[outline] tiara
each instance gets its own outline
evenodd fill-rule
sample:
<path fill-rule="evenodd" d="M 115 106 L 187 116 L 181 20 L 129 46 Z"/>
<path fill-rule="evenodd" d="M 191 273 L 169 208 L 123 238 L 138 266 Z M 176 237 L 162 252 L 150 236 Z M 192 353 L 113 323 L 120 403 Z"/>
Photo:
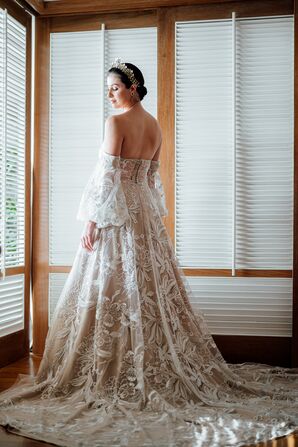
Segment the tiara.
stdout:
<path fill-rule="evenodd" d="M 133 70 L 128 68 L 125 64 L 126 63 L 121 62 L 121 60 L 120 58 L 116 58 L 112 64 L 111 67 L 120 69 L 121 71 L 125 73 L 132 83 L 137 85 L 138 86 L 140 84 L 136 79 L 134 75 Z"/>

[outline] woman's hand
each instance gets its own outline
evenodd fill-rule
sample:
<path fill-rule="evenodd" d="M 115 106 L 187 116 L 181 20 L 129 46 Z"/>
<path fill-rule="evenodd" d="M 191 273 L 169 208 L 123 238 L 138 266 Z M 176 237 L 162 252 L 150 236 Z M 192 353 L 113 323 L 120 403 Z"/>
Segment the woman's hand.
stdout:
<path fill-rule="evenodd" d="M 95 239 L 95 231 L 96 223 L 92 221 L 88 221 L 85 227 L 81 240 L 82 247 L 90 251 L 94 251 L 93 246 Z"/>

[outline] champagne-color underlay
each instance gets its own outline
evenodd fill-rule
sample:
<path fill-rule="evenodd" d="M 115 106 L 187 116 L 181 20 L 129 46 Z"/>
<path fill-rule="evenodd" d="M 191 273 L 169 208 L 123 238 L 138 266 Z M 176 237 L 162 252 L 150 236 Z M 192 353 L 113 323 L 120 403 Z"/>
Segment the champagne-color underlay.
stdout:
<path fill-rule="evenodd" d="M 162 219 L 168 212 L 159 170 L 160 162 L 143 159 L 128 159 L 102 152 L 83 192 L 76 219 L 96 222 L 94 250 L 91 252 L 83 248 L 79 240 L 72 268 L 67 278 L 54 313 L 47 337 L 43 358 L 36 376 L 20 374 L 12 387 L 0 394 L 0 422 L 8 431 L 61 446 L 75 447 L 126 446 L 190 446 L 195 447 L 240 446 L 289 434 L 298 428 L 298 370 L 253 363 L 227 364 L 214 342 L 201 312 L 190 305 L 191 291 L 177 258 Z"/>

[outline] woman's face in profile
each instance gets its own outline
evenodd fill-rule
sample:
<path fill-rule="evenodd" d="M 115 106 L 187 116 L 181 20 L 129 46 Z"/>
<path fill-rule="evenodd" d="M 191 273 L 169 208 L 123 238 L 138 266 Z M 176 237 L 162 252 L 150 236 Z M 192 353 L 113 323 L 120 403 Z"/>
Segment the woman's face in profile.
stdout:
<path fill-rule="evenodd" d="M 130 100 L 130 91 L 120 79 L 117 74 L 111 73 L 107 77 L 107 96 L 113 108 L 121 108 L 128 104 Z"/>

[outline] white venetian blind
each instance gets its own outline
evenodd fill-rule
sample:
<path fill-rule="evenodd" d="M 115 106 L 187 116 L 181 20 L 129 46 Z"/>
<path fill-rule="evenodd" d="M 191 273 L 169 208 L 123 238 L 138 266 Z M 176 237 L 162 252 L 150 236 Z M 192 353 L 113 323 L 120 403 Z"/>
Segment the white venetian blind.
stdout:
<path fill-rule="evenodd" d="M 212 334 L 260 336 L 278 336 L 291 337 L 292 333 L 292 278 L 218 277 L 205 277 L 186 277 L 191 288 L 190 301 L 195 310 L 197 308 L 204 313 L 207 324 Z"/>
<path fill-rule="evenodd" d="M 145 28 L 132 28 L 107 30 L 106 35 L 105 70 L 108 71 L 116 57 L 121 57 L 121 60 L 132 63 L 141 69 L 143 74 L 148 92 L 142 101 L 143 107 L 154 116 L 157 117 L 157 28 L 153 27 L 147 27 Z M 113 114 L 123 113 L 121 111 L 113 108 L 108 100 L 106 102 L 106 116 Z M 107 88 L 105 83 L 105 94 L 107 94 Z"/>
<path fill-rule="evenodd" d="M 233 175 L 236 183 L 236 268 L 292 269 L 293 174 L 293 17 L 236 20 L 236 98 L 235 102 L 236 128 L 232 128 L 232 50 L 232 21 L 190 22 L 176 24 L 176 247 L 182 266 L 202 268 L 231 268 L 232 253 Z M 236 171 L 233 173 L 232 156 L 232 143 L 233 131 L 236 137 Z"/>
<path fill-rule="evenodd" d="M 1 177 L 0 181 L 1 211 L 1 254 L 0 258 L 2 272 L 6 268 L 24 265 L 25 225 L 25 140 L 26 102 L 26 28 L 3 10 L 0 8 L 0 45 L 1 49 L 0 64 L 0 88 L 1 92 L 0 103 L 1 116 L 0 133 L 1 142 L 0 151 Z"/>
<path fill-rule="evenodd" d="M 48 317 L 48 325 L 50 326 L 51 324 L 53 315 L 56 307 L 60 298 L 67 279 L 69 274 L 65 273 L 50 273 L 49 276 L 49 287 L 48 292 L 49 296 Z"/>
<path fill-rule="evenodd" d="M 24 266 L 25 236 L 25 135 L 26 113 L 26 28 L 4 10 L 0 8 L 0 250 L 0 264 L 2 275 L 0 283 L 0 338 L 20 330 L 24 329 L 24 274 L 4 276 L 7 268 Z"/>
<path fill-rule="evenodd" d="M 232 178 L 231 148 L 232 130 L 231 126 L 232 106 L 231 100 L 232 84 L 231 26 L 228 20 L 219 22 L 181 23 L 176 24 L 176 227 L 176 250 L 182 266 L 208 268 L 229 268 L 231 264 Z"/>
<path fill-rule="evenodd" d="M 20 330 L 24 329 L 24 274 L 12 275 L 6 277 L 0 281 L 0 337 L 2 337 Z"/>
<path fill-rule="evenodd" d="M 51 265 L 71 265 L 80 241 L 80 237 L 84 224 L 75 220 L 80 198 L 98 156 L 102 140 L 102 134 L 105 118 L 109 115 L 120 112 L 112 109 L 107 98 L 107 90 L 106 77 L 108 69 L 116 57 L 139 66 L 145 77 L 145 83 L 150 93 L 144 100 L 144 108 L 156 116 L 157 104 L 157 32 L 155 27 L 120 29 L 101 31 L 51 33 L 51 37 L 50 124 L 49 185 L 50 194 L 49 201 L 49 249 Z M 103 66 L 105 75 L 103 80 L 102 76 Z"/>
<path fill-rule="evenodd" d="M 80 241 L 81 224 L 75 218 L 81 193 L 98 155 L 102 123 L 102 112 L 101 107 L 103 90 L 101 86 L 100 70 L 102 57 L 101 50 L 101 31 L 91 31 L 89 32 L 67 32 L 51 34 L 50 85 L 50 138 L 49 161 L 49 258 L 50 265 L 68 265 L 72 263 L 74 253 Z"/>
<path fill-rule="evenodd" d="M 292 269 L 293 183 L 293 16 L 235 20 L 235 41 L 233 41 L 233 20 L 204 21 L 176 23 L 176 251 L 182 268 L 233 268 L 233 255 L 236 268 L 265 269 Z M 214 334 L 292 336 L 292 278 L 187 277 L 192 292 L 191 301 L 203 310 L 209 327 Z M 233 253 L 233 221 L 235 225 L 235 250 Z M 235 81 L 235 98 L 232 94 Z"/>
<path fill-rule="evenodd" d="M 5 264 L 4 260 L 5 252 L 4 248 L 5 228 L 5 179 L 5 173 L 6 169 L 5 164 L 5 125 L 5 119 L 6 113 L 5 109 L 6 103 L 5 95 L 6 71 L 6 31 L 5 33 L 6 25 L 6 20 L 4 10 L 0 8 L 0 261 L 1 273 L 5 273 Z"/>
<path fill-rule="evenodd" d="M 236 180 L 237 190 L 236 201 L 237 207 L 236 224 L 236 260 L 238 268 L 271 269 L 292 269 L 293 219 L 293 143 L 294 77 L 294 31 L 293 17 L 267 19 L 237 21 L 237 81 L 237 106 L 236 110 L 237 122 L 236 132 L 237 138 L 237 167 Z"/>

